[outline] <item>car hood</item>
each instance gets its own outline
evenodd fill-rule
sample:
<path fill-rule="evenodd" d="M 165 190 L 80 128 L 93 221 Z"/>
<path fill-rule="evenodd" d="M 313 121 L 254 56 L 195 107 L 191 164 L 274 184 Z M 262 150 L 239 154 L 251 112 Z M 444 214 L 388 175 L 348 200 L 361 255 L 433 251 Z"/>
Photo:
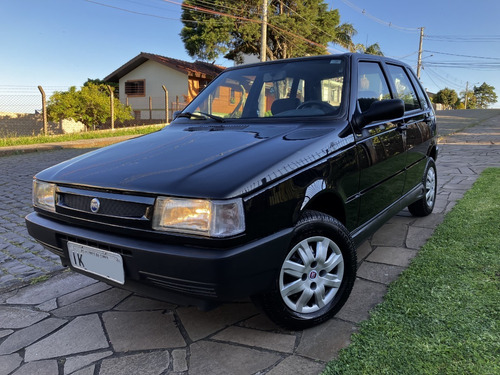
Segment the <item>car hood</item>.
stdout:
<path fill-rule="evenodd" d="M 36 177 L 42 180 L 65 184 L 157 194 L 177 196 L 221 199 L 233 197 L 248 193 L 281 177 L 316 161 L 341 148 L 348 147 L 353 141 L 352 135 L 341 138 L 339 134 L 348 126 L 346 122 L 318 126 L 304 125 L 197 126 L 171 125 L 158 132 L 130 140 L 94 151 L 62 163 L 41 172 Z"/>

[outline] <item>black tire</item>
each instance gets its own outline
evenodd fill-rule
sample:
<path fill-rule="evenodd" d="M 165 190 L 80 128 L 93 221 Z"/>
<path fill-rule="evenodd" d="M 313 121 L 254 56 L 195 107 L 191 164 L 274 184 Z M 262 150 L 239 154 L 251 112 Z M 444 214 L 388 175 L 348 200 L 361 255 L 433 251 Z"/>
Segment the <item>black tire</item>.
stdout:
<path fill-rule="evenodd" d="M 429 160 L 423 176 L 424 196 L 415 202 L 409 205 L 408 208 L 410 212 L 413 216 L 422 217 L 431 214 L 434 208 L 436 200 L 437 188 L 437 173 L 435 163 L 431 157 Z"/>
<path fill-rule="evenodd" d="M 325 214 L 314 211 L 306 211 L 295 227 L 294 234 L 290 245 L 283 257 L 272 290 L 253 297 L 254 302 L 277 324 L 288 329 L 301 330 L 322 323 L 335 315 L 345 303 L 353 287 L 356 276 L 356 251 L 348 231 L 339 221 Z"/>

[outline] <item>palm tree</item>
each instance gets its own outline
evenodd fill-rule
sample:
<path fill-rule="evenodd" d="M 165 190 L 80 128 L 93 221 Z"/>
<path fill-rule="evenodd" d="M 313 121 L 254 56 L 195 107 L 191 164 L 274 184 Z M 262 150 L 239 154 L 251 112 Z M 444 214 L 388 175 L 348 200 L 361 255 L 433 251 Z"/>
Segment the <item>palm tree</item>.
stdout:
<path fill-rule="evenodd" d="M 343 23 L 335 28 L 335 38 L 332 42 L 339 45 L 344 48 L 348 49 L 349 51 L 354 52 L 355 45 L 353 44 L 352 39 L 357 33 L 353 25 L 349 23 Z"/>
<path fill-rule="evenodd" d="M 362 44 L 356 44 L 353 51 L 357 52 L 375 55 L 383 56 L 383 54 L 378 43 L 374 43 L 374 44 L 367 46 L 366 46 Z"/>

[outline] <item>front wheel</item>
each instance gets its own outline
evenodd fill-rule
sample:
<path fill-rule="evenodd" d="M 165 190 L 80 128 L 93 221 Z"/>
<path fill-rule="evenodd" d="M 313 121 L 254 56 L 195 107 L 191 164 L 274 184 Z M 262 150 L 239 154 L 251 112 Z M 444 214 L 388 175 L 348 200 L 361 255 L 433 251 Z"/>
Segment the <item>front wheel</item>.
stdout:
<path fill-rule="evenodd" d="M 272 290 L 254 297 L 254 300 L 275 323 L 290 329 L 304 329 L 321 323 L 333 317 L 340 309 L 347 299 L 352 289 L 356 275 L 356 253 L 348 231 L 338 220 L 319 212 L 307 211 L 296 225 L 295 232 L 290 246 L 283 259 Z"/>
<path fill-rule="evenodd" d="M 408 206 L 410 213 L 414 216 L 422 217 L 431 214 L 434 208 L 436 199 L 437 189 L 437 175 L 435 163 L 433 159 L 429 159 L 426 169 L 423 176 L 424 196 L 420 199 Z"/>

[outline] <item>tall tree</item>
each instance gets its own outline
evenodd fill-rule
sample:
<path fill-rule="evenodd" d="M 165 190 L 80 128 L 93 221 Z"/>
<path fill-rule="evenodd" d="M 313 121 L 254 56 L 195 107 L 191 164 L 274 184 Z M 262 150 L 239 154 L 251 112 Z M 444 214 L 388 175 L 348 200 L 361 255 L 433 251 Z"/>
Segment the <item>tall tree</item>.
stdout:
<path fill-rule="evenodd" d="M 212 61 L 222 56 L 240 62 L 243 54 L 252 54 L 260 57 L 262 0 L 248 0 L 244 2 L 238 2 L 226 0 L 212 0 L 208 6 L 207 1 L 195 0 L 185 0 L 183 4 L 183 11 L 181 19 L 184 25 L 180 34 L 189 55 L 203 60 Z M 266 54 L 266 58 L 270 60 L 309 55 L 327 54 L 326 45 L 330 43 L 335 43 L 345 48 L 353 48 L 352 38 L 357 32 L 351 24 L 340 24 L 340 16 L 337 9 L 328 10 L 328 5 L 322 0 L 289 1 L 270 0 L 268 7 L 268 20 Z"/>
<path fill-rule="evenodd" d="M 447 106 L 451 107 L 455 106 L 458 100 L 458 96 L 455 90 L 447 88 L 444 88 L 436 93 L 434 100 L 435 103 L 440 103 Z"/>
<path fill-rule="evenodd" d="M 48 117 L 50 121 L 59 121 L 65 119 L 71 119 L 82 122 L 88 129 L 96 125 L 103 124 L 111 117 L 110 110 L 110 98 L 108 94 L 107 86 L 102 84 L 97 84 L 87 81 L 83 87 L 78 91 L 74 85 L 67 92 L 55 92 L 48 101 L 47 110 Z M 115 119 L 120 121 L 132 119 L 131 108 L 123 105 L 119 100 L 115 98 L 114 103 L 114 109 Z"/>
<path fill-rule="evenodd" d="M 484 82 L 481 86 L 478 87 L 474 86 L 473 91 L 477 101 L 478 108 L 488 108 L 489 105 L 496 103 L 498 98 L 495 92 L 495 88 L 493 86 L 489 85 Z"/>

